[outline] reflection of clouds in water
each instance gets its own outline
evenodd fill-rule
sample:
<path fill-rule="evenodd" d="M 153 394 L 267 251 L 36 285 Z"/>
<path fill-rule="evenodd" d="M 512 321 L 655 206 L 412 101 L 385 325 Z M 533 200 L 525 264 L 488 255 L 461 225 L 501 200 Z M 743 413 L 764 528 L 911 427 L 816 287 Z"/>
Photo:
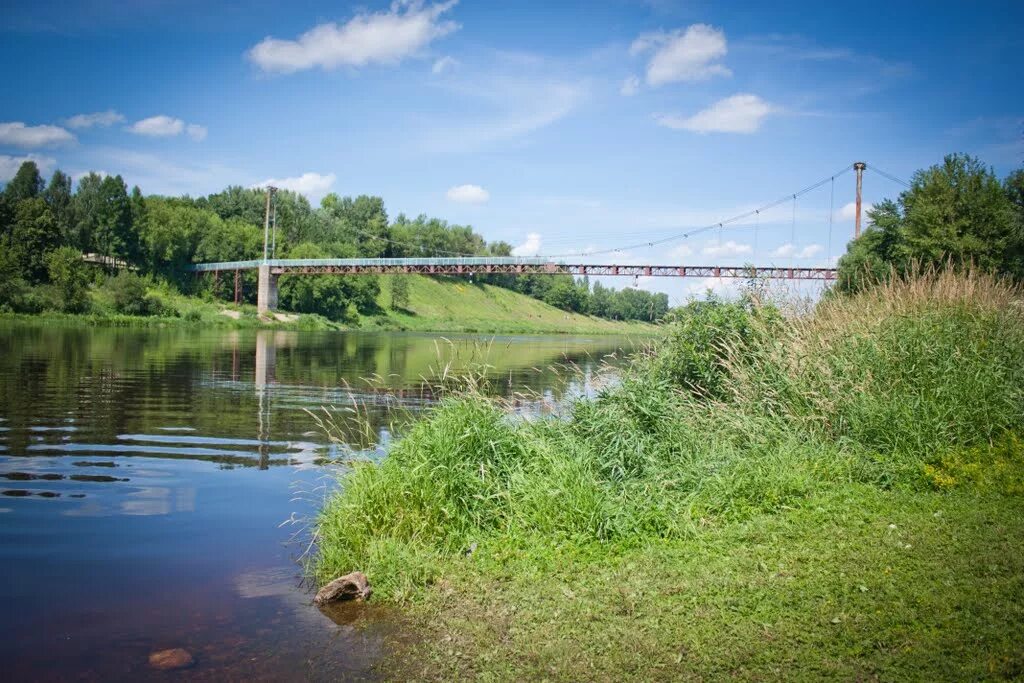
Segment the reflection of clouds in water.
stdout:
<path fill-rule="evenodd" d="M 143 487 L 128 495 L 132 499 L 124 501 L 120 504 L 121 513 L 129 515 L 140 515 L 145 516 L 170 514 L 172 512 L 195 512 L 196 491 L 195 487 L 188 486 L 179 488 L 157 487 Z"/>

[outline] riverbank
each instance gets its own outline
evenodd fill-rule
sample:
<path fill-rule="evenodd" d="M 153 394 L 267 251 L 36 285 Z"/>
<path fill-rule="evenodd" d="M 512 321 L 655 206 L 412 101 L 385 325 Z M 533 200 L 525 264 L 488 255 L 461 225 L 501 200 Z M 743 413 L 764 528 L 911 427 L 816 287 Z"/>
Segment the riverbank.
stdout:
<path fill-rule="evenodd" d="M 269 316 L 260 316 L 255 306 L 208 300 L 187 296 L 161 288 L 149 293 L 160 301 L 161 314 L 142 316 L 117 313 L 102 291 L 90 291 L 90 312 L 81 314 L 46 311 L 36 314 L 0 313 L 0 322 L 23 322 L 48 324 L 135 327 L 198 326 L 237 329 L 264 328 L 290 330 L 365 330 L 500 334 L 589 334 L 635 336 L 650 336 L 659 333 L 659 326 L 635 321 L 617 321 L 563 311 L 538 300 L 510 290 L 448 278 L 430 278 L 422 276 L 404 276 L 410 280 L 408 305 L 399 310 L 390 308 L 390 283 L 394 280 L 385 277 L 376 312 L 341 322 L 313 314 L 278 311 Z"/>
<path fill-rule="evenodd" d="M 696 309 L 673 328 L 657 353 L 637 363 L 615 387 L 573 406 L 568 420 L 509 421 L 501 404 L 473 394 L 449 398 L 393 445 L 383 462 L 354 465 L 320 515 L 315 573 L 321 582 L 359 568 L 374 584 L 376 600 L 404 603 L 416 638 L 395 644 L 390 669 L 396 677 L 436 678 L 667 679 L 861 678 L 945 680 L 1018 677 L 1024 672 L 1024 653 L 1016 636 L 1024 626 L 1024 316 L 1021 290 L 982 276 L 941 273 L 876 288 L 855 297 L 825 301 L 809 318 L 786 322 L 766 307 Z"/>

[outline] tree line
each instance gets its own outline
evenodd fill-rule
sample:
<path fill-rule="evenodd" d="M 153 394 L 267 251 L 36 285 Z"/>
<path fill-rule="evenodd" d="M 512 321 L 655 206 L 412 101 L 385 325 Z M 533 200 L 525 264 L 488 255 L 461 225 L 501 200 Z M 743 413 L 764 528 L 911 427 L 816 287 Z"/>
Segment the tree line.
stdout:
<path fill-rule="evenodd" d="M 916 172 L 907 188 L 895 199 L 886 199 L 867 211 L 868 226 L 860 237 L 852 242 L 839 262 L 835 292 L 855 292 L 894 274 L 905 274 L 912 269 L 948 263 L 957 267 L 970 266 L 1024 281 L 1024 169 L 1017 169 L 1001 181 L 991 168 L 969 155 L 953 154 L 945 157 L 942 163 Z"/>
<path fill-rule="evenodd" d="M 33 161 L 25 161 L 0 195 L 0 308 L 32 312 L 48 309 L 82 311 L 88 308 L 87 286 L 101 276 L 83 266 L 83 255 L 109 268 L 131 271 L 105 284 L 116 293 L 139 289 L 138 276 L 168 283 L 185 294 L 232 298 L 234 282 L 196 277 L 187 270 L 193 263 L 257 259 L 262 257 L 265 193 L 258 189 L 234 186 L 202 198 L 145 196 L 137 186 L 129 191 L 122 177 L 91 173 L 78 180 L 77 188 L 69 176 L 57 169 L 47 184 Z M 427 257 L 460 255 L 509 256 L 513 248 L 505 242 L 489 243 L 471 228 L 422 215 L 412 219 L 402 214 L 390 220 L 381 197 L 343 197 L 330 193 L 314 208 L 303 195 L 280 189 L 273 198 L 277 229 L 272 250 L 277 258 Z M 615 290 L 564 275 L 513 276 L 479 275 L 474 280 L 511 289 L 566 310 L 614 319 L 657 321 L 668 311 L 668 296 L 633 289 Z M 279 303 L 287 310 L 321 314 L 337 321 L 378 312 L 379 278 L 364 276 L 282 276 Z M 241 297 L 252 304 L 256 294 L 255 273 L 245 272 Z M 403 286 L 392 304 L 401 307 Z"/>

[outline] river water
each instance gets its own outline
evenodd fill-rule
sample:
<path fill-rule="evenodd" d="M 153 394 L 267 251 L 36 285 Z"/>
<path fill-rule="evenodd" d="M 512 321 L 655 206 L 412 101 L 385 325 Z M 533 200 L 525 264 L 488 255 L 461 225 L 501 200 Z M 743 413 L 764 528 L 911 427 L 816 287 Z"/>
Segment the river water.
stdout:
<path fill-rule="evenodd" d="M 373 679 L 373 668 L 396 627 L 385 611 L 356 609 L 322 613 L 311 605 L 312 593 L 297 562 L 307 545 L 309 521 L 334 483 L 349 446 L 326 438 L 308 412 L 359 406 L 369 430 L 351 429 L 351 448 L 378 455 L 392 434 L 435 399 L 423 378 L 459 373 L 482 362 L 491 365 L 489 392 L 522 397 L 519 404 L 532 412 L 557 404 L 566 392 L 586 391 L 587 377 L 630 345 L 627 340 L 603 337 L 490 337 L 385 333 L 233 331 L 176 328 L 149 330 L 18 325 L 0 327 L 0 654 L 5 680 L 164 680 L 182 675 L 150 670 L 147 656 L 155 650 L 183 647 L 198 661 L 186 676 L 204 680 Z M 575 366 L 579 373 L 566 373 L 559 365 Z"/>

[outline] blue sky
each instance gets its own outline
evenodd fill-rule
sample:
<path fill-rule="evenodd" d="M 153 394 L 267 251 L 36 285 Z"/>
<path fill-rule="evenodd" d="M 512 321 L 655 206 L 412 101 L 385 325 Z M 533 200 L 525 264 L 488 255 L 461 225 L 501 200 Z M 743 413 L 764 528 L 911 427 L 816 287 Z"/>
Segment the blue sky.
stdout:
<path fill-rule="evenodd" d="M 424 213 L 472 225 L 488 239 L 505 239 L 525 253 L 560 254 L 594 251 L 661 238 L 713 223 L 800 189 L 859 160 L 867 162 L 865 201 L 896 195 L 900 187 L 869 171 L 872 164 L 903 179 L 952 151 L 974 152 L 1003 174 L 1024 163 L 1024 6 L 1021 2 L 805 4 L 674 2 L 670 0 L 587 2 L 274 2 L 225 3 L 191 0 L 98 1 L 38 0 L 7 5 L 0 23 L 0 183 L 29 155 L 47 170 L 118 172 L 148 193 L 205 195 L 229 184 L 256 185 L 272 179 L 318 200 L 326 192 L 381 195 L 391 215 Z M 852 233 L 853 176 L 849 173 L 820 189 L 751 221 L 659 246 L 588 257 L 592 262 L 823 265 L 840 253 Z M 728 289 L 726 282 L 651 280 L 639 285 L 667 292 L 677 301 L 708 286 Z"/>

